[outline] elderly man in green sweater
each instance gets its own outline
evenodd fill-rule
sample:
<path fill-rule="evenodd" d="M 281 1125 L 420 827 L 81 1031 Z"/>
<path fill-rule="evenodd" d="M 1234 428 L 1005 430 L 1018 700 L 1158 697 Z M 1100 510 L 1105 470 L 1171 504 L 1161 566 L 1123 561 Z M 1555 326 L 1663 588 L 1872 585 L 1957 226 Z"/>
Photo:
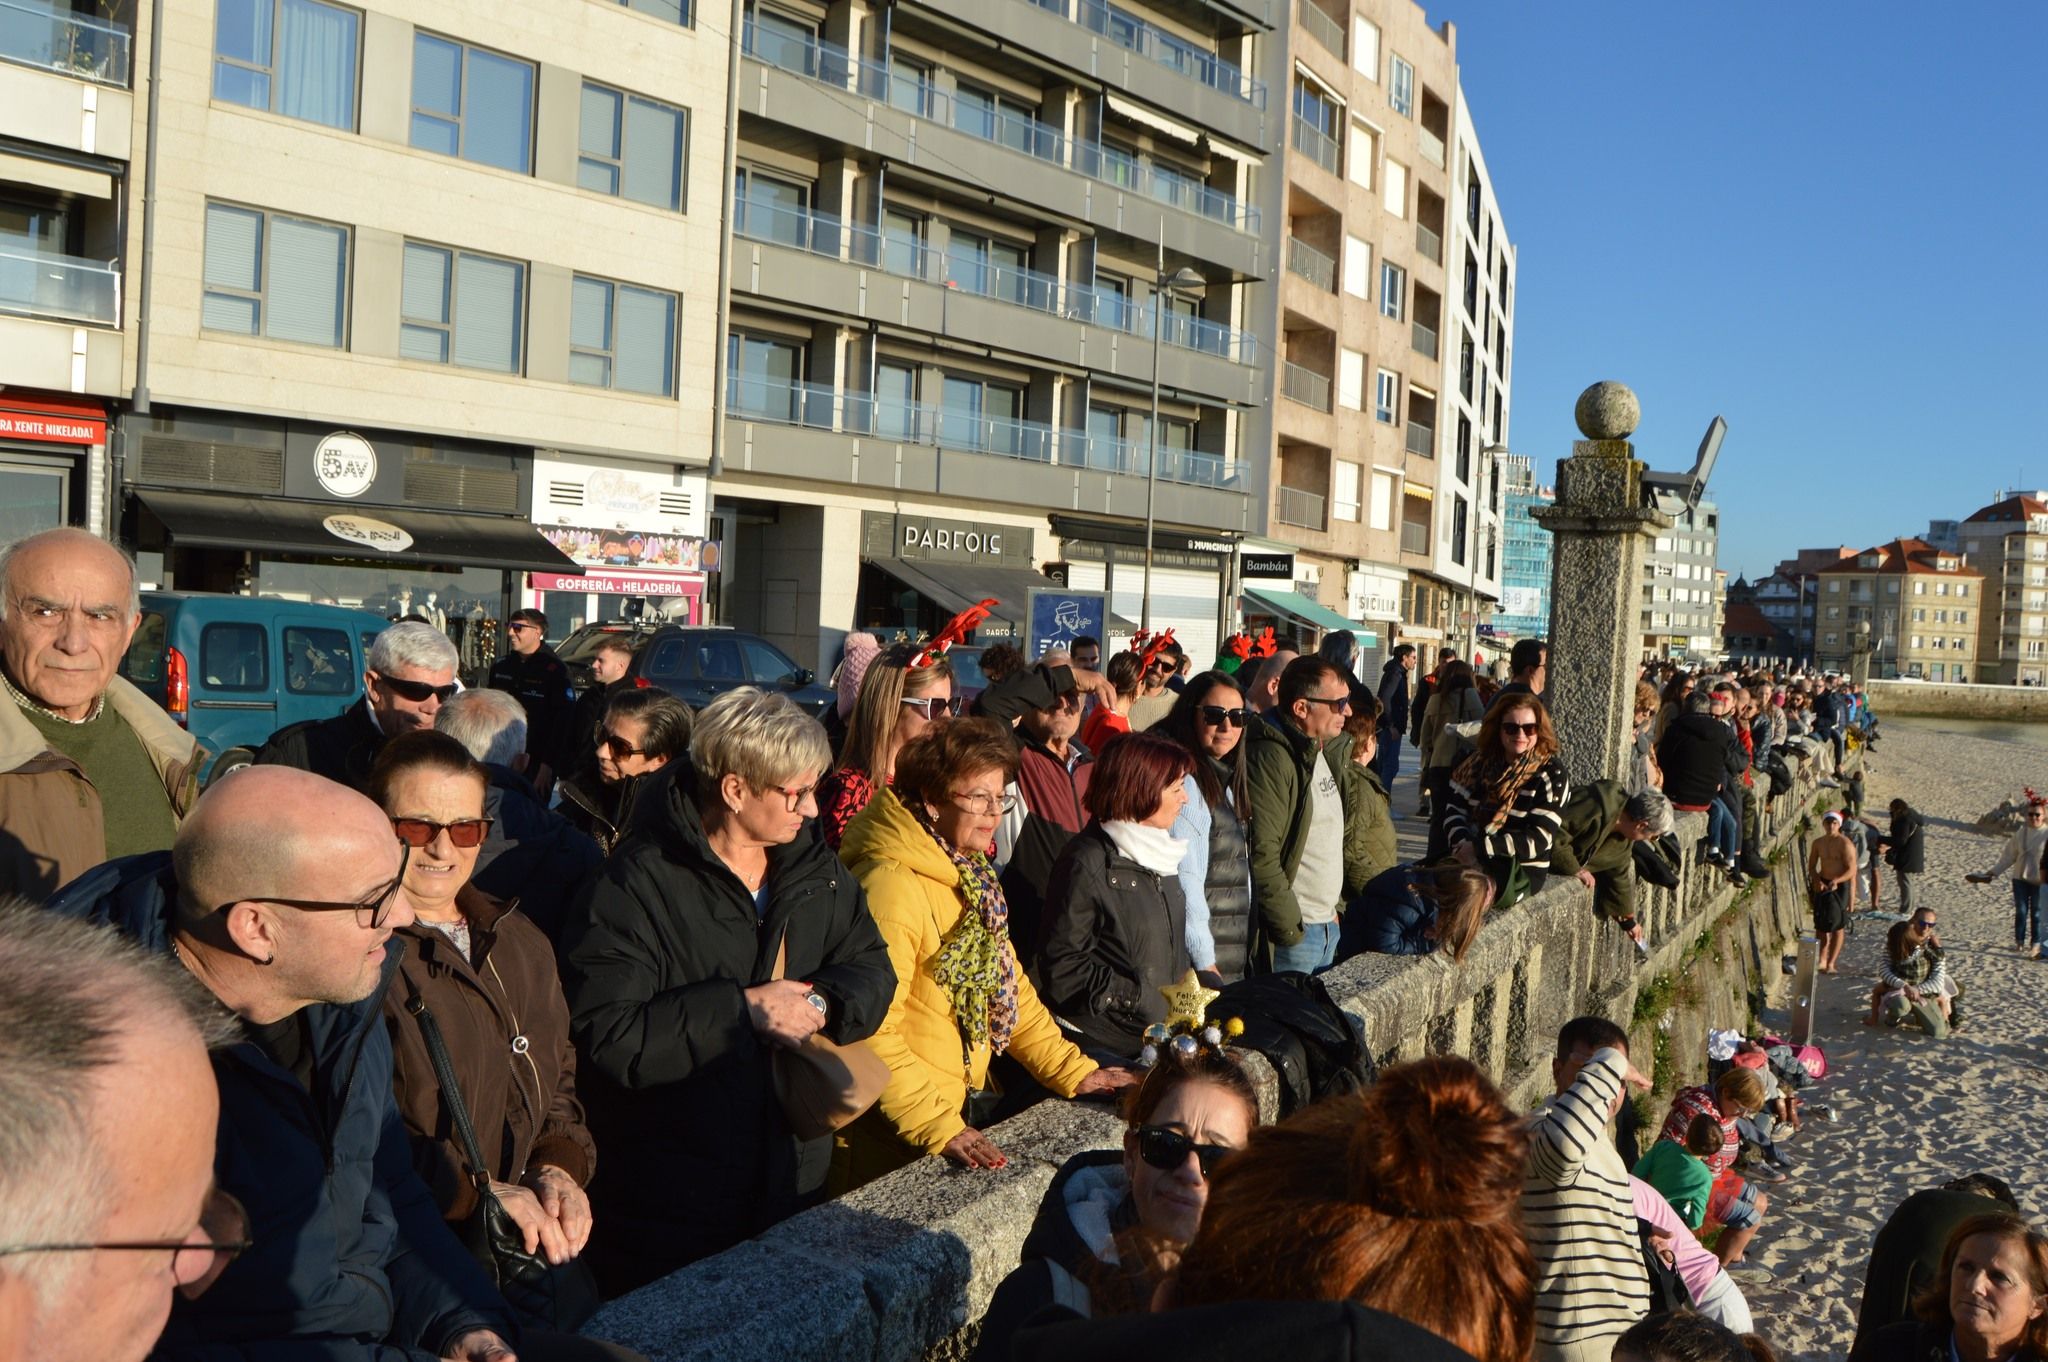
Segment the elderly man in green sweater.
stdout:
<path fill-rule="evenodd" d="M 1596 915 L 1617 924 L 1640 946 L 1645 938 L 1635 913 L 1634 844 L 1663 836 L 1674 826 L 1671 805 L 1662 793 L 1651 789 L 1630 797 L 1618 781 L 1598 780 L 1575 787 L 1563 810 L 1561 828 L 1550 855 L 1553 876 L 1575 876 L 1593 892 Z"/>

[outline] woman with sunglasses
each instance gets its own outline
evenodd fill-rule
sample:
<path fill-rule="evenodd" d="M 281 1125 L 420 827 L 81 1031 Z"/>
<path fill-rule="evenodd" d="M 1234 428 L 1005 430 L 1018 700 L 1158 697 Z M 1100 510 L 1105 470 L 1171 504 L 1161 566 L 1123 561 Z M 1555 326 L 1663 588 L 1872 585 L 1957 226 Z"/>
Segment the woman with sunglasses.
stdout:
<path fill-rule="evenodd" d="M 453 737 L 422 729 L 399 735 L 386 743 L 370 775 L 370 791 L 409 850 L 402 883 L 416 919 L 396 932 L 406 942 L 398 974 L 383 995 L 384 1016 L 394 1044 L 396 1104 L 411 1137 L 415 1164 L 445 1218 L 458 1226 L 478 1213 L 477 1173 L 488 1176 L 493 1193 L 525 1233 L 525 1246 L 560 1266 L 582 1254 L 594 1224 L 585 1191 L 595 1167 L 595 1150 L 577 1094 L 568 1014 L 549 941 L 509 900 L 492 899 L 468 884 L 491 820 L 483 816 L 488 774 Z M 460 1092 L 443 1091 L 418 1008 L 432 1014 Z M 467 1112 L 491 1167 L 472 1168 L 452 1117 L 456 1100 Z M 525 1320 L 536 1327 L 570 1327 L 581 1321 Z"/>
<path fill-rule="evenodd" d="M 953 713 L 953 669 L 943 653 L 928 653 L 912 644 L 897 644 L 883 651 L 865 670 L 835 768 L 819 783 L 819 827 L 827 844 L 837 851 L 847 828 L 880 789 L 892 783 L 897 753 L 909 742 L 947 721 Z"/>
<path fill-rule="evenodd" d="M 560 963 L 582 1070 L 579 1085 L 607 1171 L 595 1185 L 596 1212 L 607 1228 L 593 1246 L 592 1265 L 608 1298 L 748 1238 L 823 1197 L 832 1154 L 831 1139 L 798 1137 L 775 1092 L 774 1053 L 798 1048 L 815 1034 L 844 1046 L 872 1036 L 886 1015 L 897 979 L 859 883 L 806 826 L 816 816 L 815 789 L 831 758 L 824 728 L 785 694 L 738 686 L 696 713 L 687 761 L 673 761 L 641 791 L 632 823 L 564 932 Z"/>
<path fill-rule="evenodd" d="M 1252 717 L 1238 681 L 1223 672 L 1210 670 L 1189 680 L 1172 710 L 1154 731 L 1181 746 L 1188 754 L 1193 768 L 1183 781 L 1186 803 L 1170 832 L 1189 844 L 1178 875 L 1186 907 L 1186 941 L 1194 968 L 1226 982 L 1243 977 L 1247 971 L 1251 928 L 1251 887 L 1246 822 L 1248 816 L 1244 732 Z"/>
<path fill-rule="evenodd" d="M 1012 1339 L 1029 1319 L 1056 1303 L 1093 1318 L 1147 1312 L 1158 1280 L 1152 1270 L 1163 1250 L 1176 1253 L 1196 1236 L 1216 1169 L 1246 1145 L 1257 1122 L 1257 1094 L 1238 1062 L 1226 1049 L 1201 1045 L 1190 1058 L 1168 1048 L 1125 1102 L 1122 1148 L 1085 1152 L 1068 1159 L 1043 1197 L 1017 1266 L 999 1285 L 981 1322 L 977 1362 L 1007 1360 Z"/>
<path fill-rule="evenodd" d="M 997 721 L 970 717 L 940 727 L 905 745 L 897 759 L 893 786 L 880 790 L 849 826 L 840 848 L 841 858 L 860 880 L 896 972 L 895 994 L 871 1046 L 893 1074 L 876 1108 L 849 1126 L 835 1152 L 834 1187 L 846 1191 L 930 1153 L 969 1169 L 1002 1167 L 1007 1159 L 984 1131 L 996 1103 L 988 1072 L 993 1058 L 1006 1054 L 1036 1082 L 1060 1097 L 1111 1090 L 1132 1081 L 1126 1073 L 1100 1068 L 1064 1037 L 1022 969 L 1008 930 L 1008 905 L 996 871 L 984 852 L 1008 803 L 1018 758 L 1014 742 Z"/>
<path fill-rule="evenodd" d="M 1160 989 L 1182 978 L 1191 968 L 1179 871 L 1189 847 L 1170 831 L 1188 798 L 1182 782 L 1194 765 L 1188 750 L 1160 734 L 1137 732 L 1118 736 L 1098 759 L 1084 799 L 1092 823 L 1068 842 L 1051 870 L 1046 896 L 1048 915 L 1037 956 L 1047 1004 L 1082 1037 L 1083 1047 L 1098 1057 L 1124 1059 L 1138 1055 L 1146 1025 L 1166 1019 L 1166 1003 Z"/>
<path fill-rule="evenodd" d="M 1571 787 L 1558 753 L 1560 745 L 1543 702 L 1535 695 L 1508 695 L 1488 711 L 1476 738 L 1476 750 L 1453 770 L 1444 785 L 1444 831 L 1451 854 L 1464 864 L 1485 870 L 1505 889 L 1512 866 L 1520 866 L 1531 894 L 1542 887 Z"/>
<path fill-rule="evenodd" d="M 594 839 L 609 854 L 622 837 L 643 780 L 687 753 L 692 722 L 689 706 L 661 689 L 649 687 L 623 691 L 610 701 L 595 734 L 595 765 L 559 782 L 561 812 L 571 823 Z"/>

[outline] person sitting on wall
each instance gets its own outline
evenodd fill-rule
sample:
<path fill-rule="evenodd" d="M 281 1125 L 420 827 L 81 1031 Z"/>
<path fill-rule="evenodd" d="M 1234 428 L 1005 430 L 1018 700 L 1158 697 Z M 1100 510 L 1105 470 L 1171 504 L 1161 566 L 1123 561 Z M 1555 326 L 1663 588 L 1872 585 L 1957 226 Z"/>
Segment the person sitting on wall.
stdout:
<path fill-rule="evenodd" d="M 1635 914 L 1635 845 L 1658 839 L 1673 829 L 1671 802 L 1655 789 L 1628 796 L 1619 781 L 1598 780 L 1576 788 L 1564 807 L 1559 833 L 1551 852 L 1551 868 L 1555 874 L 1573 876 L 1592 891 L 1595 915 L 1618 926 L 1635 944 L 1644 945 L 1644 934 Z"/>

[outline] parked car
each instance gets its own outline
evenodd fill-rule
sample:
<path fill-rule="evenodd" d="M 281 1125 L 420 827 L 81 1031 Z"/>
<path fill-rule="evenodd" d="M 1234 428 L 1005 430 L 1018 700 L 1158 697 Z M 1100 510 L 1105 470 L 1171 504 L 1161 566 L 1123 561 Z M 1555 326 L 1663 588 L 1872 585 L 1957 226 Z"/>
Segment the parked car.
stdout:
<path fill-rule="evenodd" d="M 201 778 L 207 782 L 249 763 L 255 750 L 277 729 L 304 720 L 330 717 L 361 696 L 368 649 L 389 621 L 368 611 L 272 598 L 174 591 L 144 591 L 140 621 L 120 668 L 121 674 L 157 702 L 211 753 Z"/>
<path fill-rule="evenodd" d="M 817 685 L 815 675 L 766 641 L 750 633 L 719 626 L 658 625 L 623 621 L 586 625 L 567 637 L 556 651 L 569 668 L 579 692 L 589 684 L 589 663 L 600 638 L 625 634 L 635 643 L 635 656 L 627 674 L 670 692 L 695 708 L 704 705 L 719 694 L 746 684 L 785 692 L 805 711 L 820 717 L 837 696 L 830 689 Z"/>

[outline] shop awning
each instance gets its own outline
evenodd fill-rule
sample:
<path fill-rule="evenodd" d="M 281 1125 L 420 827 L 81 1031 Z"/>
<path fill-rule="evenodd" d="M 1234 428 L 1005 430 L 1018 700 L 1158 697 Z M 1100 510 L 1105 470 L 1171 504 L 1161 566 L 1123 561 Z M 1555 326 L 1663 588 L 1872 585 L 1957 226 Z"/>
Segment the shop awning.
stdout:
<path fill-rule="evenodd" d="M 865 561 L 954 614 L 987 599 L 994 598 L 1000 603 L 991 611 L 991 618 L 1011 624 L 1018 635 L 1024 634 L 1028 626 L 1029 591 L 1058 591 L 1057 583 L 1029 569 L 902 560 L 894 557 L 865 557 Z M 1135 624 L 1111 613 L 1108 627 L 1111 632 L 1135 633 Z"/>
<path fill-rule="evenodd" d="M 1258 588 L 1244 587 L 1243 596 L 1270 612 L 1288 616 L 1323 630 L 1350 630 L 1362 647 L 1376 646 L 1378 639 L 1374 631 L 1358 622 L 1352 621 L 1314 600 L 1298 592 L 1262 587 Z"/>
<path fill-rule="evenodd" d="M 148 489 L 135 492 L 139 502 L 161 521 L 173 545 L 184 547 L 225 547 L 261 552 L 471 566 L 582 575 L 582 568 L 550 543 L 526 520 L 423 511 L 408 507 L 354 506 L 337 502 L 313 503 L 216 494 Z"/>

